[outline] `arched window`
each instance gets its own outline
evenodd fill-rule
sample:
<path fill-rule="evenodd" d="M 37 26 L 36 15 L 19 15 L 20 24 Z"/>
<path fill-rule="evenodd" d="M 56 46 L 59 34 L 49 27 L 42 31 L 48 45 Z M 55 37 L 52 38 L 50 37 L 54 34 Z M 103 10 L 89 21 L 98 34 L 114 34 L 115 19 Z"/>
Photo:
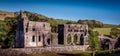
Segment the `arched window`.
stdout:
<path fill-rule="evenodd" d="M 50 44 L 50 39 L 47 39 L 47 42 L 49 46 Z"/>
<path fill-rule="evenodd" d="M 81 34 L 80 39 L 80 45 L 84 45 L 84 38 L 83 34 Z"/>
<path fill-rule="evenodd" d="M 77 44 L 77 40 L 78 38 L 76 33 L 74 36 L 74 43 Z"/>
<path fill-rule="evenodd" d="M 40 35 L 38 40 L 39 40 L 40 43 L 41 39 L 41 37 Z"/>
<path fill-rule="evenodd" d="M 35 42 L 35 36 L 33 34 L 32 38 L 32 42 Z"/>
<path fill-rule="evenodd" d="M 71 41 L 71 37 L 70 33 L 67 37 L 67 42 L 69 45 Z"/>
<path fill-rule="evenodd" d="M 26 28 L 26 32 L 28 32 L 28 28 Z"/>
<path fill-rule="evenodd" d="M 35 28 L 32 28 L 32 31 L 35 31 Z"/>

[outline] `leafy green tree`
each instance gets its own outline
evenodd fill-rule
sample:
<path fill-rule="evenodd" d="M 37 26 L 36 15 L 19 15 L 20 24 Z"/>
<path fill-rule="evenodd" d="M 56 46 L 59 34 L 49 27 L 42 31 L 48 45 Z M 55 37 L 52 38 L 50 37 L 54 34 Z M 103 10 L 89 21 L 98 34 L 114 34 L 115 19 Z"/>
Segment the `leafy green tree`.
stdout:
<path fill-rule="evenodd" d="M 48 18 L 47 20 L 48 24 L 49 22 L 51 26 L 51 31 L 54 32 L 58 32 L 57 28 L 58 30 L 58 23 L 55 19 L 51 18 Z"/>
<path fill-rule="evenodd" d="M 6 23 L 4 21 L 0 21 L 0 46 L 2 46 L 4 41 L 5 41 L 7 35 L 6 30 L 7 32 L 7 28 L 4 27 L 6 27 Z"/>
<path fill-rule="evenodd" d="M 13 46 L 13 41 L 14 43 L 13 39 L 14 40 L 16 28 L 17 22 L 17 17 L 6 17 L 3 22 L 5 23 L 1 25 L 0 29 L 2 30 L 2 34 L 0 34 L 0 38 L 1 44 L 3 48 L 8 48 Z"/>
<path fill-rule="evenodd" d="M 90 47 L 93 52 L 93 56 L 95 56 L 95 51 L 99 50 L 100 48 L 100 44 L 99 43 L 97 35 L 98 37 L 98 33 L 95 31 L 90 30 L 89 33 L 89 43 Z"/>
<path fill-rule="evenodd" d="M 92 29 L 96 27 L 101 27 L 99 28 L 103 27 L 103 23 L 99 21 L 93 20 L 78 20 L 77 24 L 78 23 L 82 24 L 86 24 L 90 27 L 88 28 L 92 28 Z"/>
<path fill-rule="evenodd" d="M 111 38 L 115 39 L 116 38 L 120 37 L 120 30 L 115 27 L 113 28 L 111 28 L 111 30 L 110 34 Z"/>
<path fill-rule="evenodd" d="M 78 24 L 75 22 L 69 21 L 65 24 Z"/>

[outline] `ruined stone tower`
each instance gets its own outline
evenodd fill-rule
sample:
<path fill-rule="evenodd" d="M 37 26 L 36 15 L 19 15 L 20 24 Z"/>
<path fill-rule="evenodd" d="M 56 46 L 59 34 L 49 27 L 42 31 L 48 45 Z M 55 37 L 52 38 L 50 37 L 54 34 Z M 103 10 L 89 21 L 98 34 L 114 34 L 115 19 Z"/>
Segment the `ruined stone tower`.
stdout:
<path fill-rule="evenodd" d="M 50 24 L 46 22 L 41 22 L 33 21 L 29 21 L 27 15 L 26 17 L 26 13 L 25 13 L 21 11 L 20 10 L 20 14 L 19 15 L 17 28 L 16 35 L 14 42 L 14 47 L 18 47 L 22 48 L 27 47 L 38 47 L 45 46 L 56 45 L 57 43 L 57 34 L 56 33 L 52 33 L 51 30 Z"/>
<path fill-rule="evenodd" d="M 25 23 L 23 22 L 28 20 L 28 19 L 24 13 L 23 14 L 21 10 L 20 13 L 20 15 L 19 15 L 17 28 L 16 36 L 14 42 L 15 40 L 14 47 L 24 47 L 25 43 L 24 44 L 25 40 L 24 35 L 25 37 L 24 30 L 24 25 Z"/>

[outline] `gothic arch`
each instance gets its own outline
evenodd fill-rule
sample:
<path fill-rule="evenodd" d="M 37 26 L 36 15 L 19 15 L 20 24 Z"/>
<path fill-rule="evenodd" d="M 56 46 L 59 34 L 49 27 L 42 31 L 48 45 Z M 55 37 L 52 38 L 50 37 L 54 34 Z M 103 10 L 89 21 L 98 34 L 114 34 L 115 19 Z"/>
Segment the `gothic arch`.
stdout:
<path fill-rule="evenodd" d="M 72 37 L 71 36 L 69 33 L 67 36 L 67 44 L 70 44 L 71 42 Z"/>
<path fill-rule="evenodd" d="M 51 43 L 50 44 L 51 41 L 49 37 L 47 40 L 47 44 L 50 45 Z"/>
<path fill-rule="evenodd" d="M 84 35 L 82 33 L 80 36 L 80 45 L 84 45 Z"/>
<path fill-rule="evenodd" d="M 78 38 L 77 34 L 75 34 L 73 39 L 75 40 L 73 40 L 74 44 L 77 44 L 77 40 Z"/>
<path fill-rule="evenodd" d="M 102 46 L 104 50 L 108 50 L 109 49 L 109 45 L 110 41 L 109 39 L 104 39 L 103 42 L 103 46 Z"/>

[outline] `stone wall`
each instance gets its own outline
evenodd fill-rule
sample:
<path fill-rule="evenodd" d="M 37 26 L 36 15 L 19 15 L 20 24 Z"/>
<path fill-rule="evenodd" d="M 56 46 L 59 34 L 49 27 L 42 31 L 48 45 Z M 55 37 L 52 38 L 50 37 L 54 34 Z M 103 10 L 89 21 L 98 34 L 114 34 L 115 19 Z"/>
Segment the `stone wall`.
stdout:
<path fill-rule="evenodd" d="M 53 44 L 55 45 L 59 44 L 56 42 L 58 41 L 57 36 L 59 34 L 55 33 L 52 33 L 51 31 L 51 27 L 49 23 L 45 22 L 30 21 L 29 21 L 27 16 L 25 15 L 27 14 L 21 11 L 18 19 L 18 23 L 16 32 L 16 36 L 14 40 L 15 42 L 14 41 L 14 46 L 15 48 L 19 48 L 20 46 L 20 48 L 33 47 L 34 47 L 49 46 Z"/>
<path fill-rule="evenodd" d="M 9 56 L 17 56 L 27 54 L 32 54 L 30 53 L 34 54 L 37 53 L 50 52 L 58 52 L 69 51 L 78 50 L 85 51 L 88 47 L 88 45 L 83 45 L 85 46 L 52 46 L 48 47 L 34 48 L 24 48 L 10 49 L 6 49 L 0 50 L 0 54 L 2 55 Z"/>
<path fill-rule="evenodd" d="M 116 39 L 113 39 L 109 37 L 103 36 L 98 36 L 99 38 L 100 43 L 103 50 L 111 50 L 119 47 L 119 43 L 118 45 L 119 41 L 118 42 L 119 39 L 120 38 Z"/>
<path fill-rule="evenodd" d="M 59 44 L 70 45 L 84 45 L 86 41 L 86 39 L 88 35 L 88 25 L 84 24 L 59 24 L 58 27 L 58 40 Z M 75 40 L 76 37 L 77 40 Z M 86 37 L 85 38 L 85 36 L 86 36 Z"/>
<path fill-rule="evenodd" d="M 84 51 L 90 46 L 86 45 L 83 45 L 85 46 L 57 46 L 53 47 L 55 46 L 48 47 L 34 48 L 28 48 L 18 49 L 19 51 L 27 54 L 33 53 L 37 53 L 48 52 L 57 52 L 68 51 L 79 50 Z M 17 50 L 17 49 L 16 48 L 16 50 Z"/>

